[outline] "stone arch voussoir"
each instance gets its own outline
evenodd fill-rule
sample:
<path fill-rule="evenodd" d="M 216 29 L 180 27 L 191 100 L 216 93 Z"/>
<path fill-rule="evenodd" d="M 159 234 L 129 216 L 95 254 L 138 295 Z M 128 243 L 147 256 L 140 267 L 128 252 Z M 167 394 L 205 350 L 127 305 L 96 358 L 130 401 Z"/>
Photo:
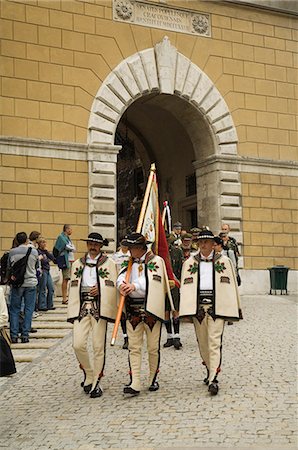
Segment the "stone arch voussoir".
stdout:
<path fill-rule="evenodd" d="M 180 96 L 191 103 L 205 118 L 212 130 L 217 144 L 217 154 L 237 154 L 237 146 L 238 139 L 234 123 L 226 103 L 212 81 L 202 70 L 183 55 L 170 43 L 166 36 L 161 43 L 156 44 L 154 48 L 144 50 L 133 55 L 120 63 L 105 80 L 97 93 L 92 106 L 89 124 L 89 143 L 113 144 L 116 130 L 119 120 L 129 105 L 139 97 L 154 92 L 176 95 Z"/>

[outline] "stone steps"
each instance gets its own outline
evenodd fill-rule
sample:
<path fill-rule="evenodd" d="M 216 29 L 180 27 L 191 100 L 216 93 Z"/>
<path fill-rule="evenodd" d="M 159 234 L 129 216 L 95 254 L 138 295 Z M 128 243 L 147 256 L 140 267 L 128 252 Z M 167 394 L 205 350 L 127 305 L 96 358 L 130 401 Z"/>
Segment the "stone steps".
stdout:
<path fill-rule="evenodd" d="M 17 370 L 30 363 L 43 354 L 49 349 L 55 345 L 63 338 L 70 333 L 73 325 L 66 321 L 67 311 L 67 305 L 61 305 L 61 298 L 57 297 L 54 302 L 55 310 L 52 310 L 39 312 L 39 316 L 32 320 L 32 327 L 38 331 L 35 333 L 31 333 L 29 337 L 29 343 L 24 344 L 22 343 L 12 344 L 11 348 L 16 364 Z"/>

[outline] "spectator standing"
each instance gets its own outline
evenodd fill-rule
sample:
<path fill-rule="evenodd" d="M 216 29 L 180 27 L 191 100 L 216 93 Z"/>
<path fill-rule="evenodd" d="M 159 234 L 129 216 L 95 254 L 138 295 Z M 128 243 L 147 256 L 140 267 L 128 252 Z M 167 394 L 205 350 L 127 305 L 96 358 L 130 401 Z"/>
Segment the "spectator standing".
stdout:
<path fill-rule="evenodd" d="M 6 331 L 8 324 L 8 311 L 4 293 L 4 289 L 0 285 L 0 376 L 7 376 L 16 373 L 16 369 L 14 359 L 10 347 L 10 341 Z"/>
<path fill-rule="evenodd" d="M 24 301 L 24 320 L 22 324 L 21 339 L 22 343 L 29 343 L 29 333 L 31 329 L 32 317 L 36 301 L 37 285 L 37 269 L 39 261 L 38 256 L 38 251 L 33 247 L 28 258 L 24 280 L 21 286 L 17 288 L 12 286 L 11 290 L 10 307 L 10 331 L 12 343 L 18 343 L 19 321 L 19 316 L 21 311 L 22 297 Z M 8 264 L 8 271 L 10 271 L 11 267 L 19 260 L 25 256 L 29 247 L 28 238 L 26 232 L 21 232 L 16 234 L 16 239 L 19 244 L 19 246 L 10 250 Z"/>
<path fill-rule="evenodd" d="M 170 236 L 171 240 L 173 237 L 174 239 L 172 242 L 173 245 L 180 246 L 182 241 L 181 242 L 182 225 L 179 221 L 175 223 L 174 222 L 172 233 L 171 231 Z"/>
<path fill-rule="evenodd" d="M 197 227 L 192 227 L 194 228 L 191 228 L 190 232 L 192 236 L 191 250 L 194 251 L 198 251 L 199 249 L 199 234 L 201 230 L 201 229 Z"/>
<path fill-rule="evenodd" d="M 71 277 L 71 266 L 74 261 L 74 253 L 76 249 L 71 240 L 70 237 L 73 231 L 71 225 L 65 224 L 62 232 L 57 238 L 54 248 L 58 251 L 58 255 L 56 256 L 54 252 L 54 257 L 60 256 L 64 256 L 65 258 L 66 268 L 62 269 L 62 304 L 67 304 L 68 302 L 67 298 L 68 288 L 68 283 Z"/>
<path fill-rule="evenodd" d="M 38 238 L 42 235 L 41 234 L 39 231 L 32 231 L 29 236 L 29 245 L 30 245 L 35 248 L 37 248 L 38 244 L 37 243 Z"/>
<path fill-rule="evenodd" d="M 38 284 L 38 303 L 37 301 L 39 311 L 56 310 L 53 304 L 54 288 L 53 281 L 50 272 L 50 261 L 56 262 L 52 253 L 49 252 L 46 248 L 47 244 L 45 238 L 39 237 L 37 241 L 38 247 L 37 251 L 40 257 L 41 267 L 42 272 Z"/>
<path fill-rule="evenodd" d="M 181 248 L 183 255 L 183 262 L 191 256 L 192 254 L 197 252 L 198 251 L 193 248 L 192 247 L 192 234 L 190 233 L 185 233 L 184 235 L 183 233 L 182 240 Z"/>
<path fill-rule="evenodd" d="M 228 247 L 229 248 L 233 250 L 235 254 L 237 265 L 238 267 L 238 259 L 240 255 L 241 257 L 240 253 L 236 239 L 234 237 L 230 236 L 230 228 L 229 224 L 222 224 L 221 229 L 221 231 L 227 234 L 228 238 L 226 244 Z"/>

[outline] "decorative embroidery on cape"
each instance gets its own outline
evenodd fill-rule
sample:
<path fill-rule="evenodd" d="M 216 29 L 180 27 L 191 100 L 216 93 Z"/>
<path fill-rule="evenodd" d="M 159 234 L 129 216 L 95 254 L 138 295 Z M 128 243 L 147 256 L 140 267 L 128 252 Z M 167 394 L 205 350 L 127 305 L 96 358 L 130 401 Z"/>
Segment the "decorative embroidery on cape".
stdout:
<path fill-rule="evenodd" d="M 128 267 L 129 261 L 130 260 L 126 260 L 122 262 L 120 267 L 121 269 L 126 268 Z"/>
<path fill-rule="evenodd" d="M 223 263 L 217 262 L 216 262 L 214 266 L 216 272 L 217 271 L 219 273 L 223 273 L 226 268 L 224 262 Z"/>
<path fill-rule="evenodd" d="M 151 272 L 156 272 L 159 267 L 156 262 L 150 261 L 147 265 L 148 270 Z"/>
<path fill-rule="evenodd" d="M 156 274 L 153 274 L 153 280 L 160 282 L 161 282 L 161 276 Z"/>
<path fill-rule="evenodd" d="M 113 281 L 111 280 L 104 280 L 105 282 L 105 286 L 107 286 L 114 287 L 115 285 Z"/>
<path fill-rule="evenodd" d="M 75 287 L 78 286 L 79 282 L 78 280 L 72 280 L 71 283 L 71 287 Z"/>
<path fill-rule="evenodd" d="M 220 278 L 220 282 L 223 283 L 231 284 L 230 283 L 230 278 L 227 276 L 221 276 Z"/>
<path fill-rule="evenodd" d="M 75 277 L 77 278 L 81 278 L 83 273 L 84 268 L 85 267 L 81 266 L 77 268 L 76 269 L 74 273 Z"/>
<path fill-rule="evenodd" d="M 195 274 L 198 270 L 198 264 L 196 263 L 192 264 L 190 264 L 188 271 L 189 272 L 192 274 Z"/>
<path fill-rule="evenodd" d="M 108 278 L 109 274 L 109 272 L 107 268 L 103 269 L 101 267 L 98 271 L 98 273 L 99 277 L 104 278 L 102 279 Z"/>
<path fill-rule="evenodd" d="M 183 284 L 189 284 L 193 283 L 193 277 L 187 277 L 186 279 L 185 277 Z"/>

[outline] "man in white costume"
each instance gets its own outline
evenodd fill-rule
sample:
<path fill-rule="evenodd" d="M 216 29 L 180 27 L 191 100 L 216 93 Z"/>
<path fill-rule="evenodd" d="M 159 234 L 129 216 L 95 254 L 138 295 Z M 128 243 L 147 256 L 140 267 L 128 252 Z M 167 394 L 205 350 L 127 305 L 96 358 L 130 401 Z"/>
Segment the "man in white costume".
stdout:
<path fill-rule="evenodd" d="M 200 352 L 203 362 L 207 370 L 207 376 L 204 381 L 211 395 L 216 395 L 219 390 L 217 376 L 221 369 L 222 351 L 222 342 L 225 320 L 236 321 L 242 318 L 235 270 L 233 264 L 229 258 L 214 251 L 214 234 L 208 230 L 204 230 L 199 233 L 199 252 L 189 257 L 184 263 L 182 269 L 180 297 L 180 316 L 192 316 Z"/>
<path fill-rule="evenodd" d="M 67 320 L 73 324 L 73 347 L 77 358 L 84 373 L 84 380 L 81 384 L 86 394 L 90 394 L 90 398 L 96 398 L 101 396 L 103 392 L 100 382 L 102 377 L 105 363 L 106 336 L 107 330 L 107 321 L 115 321 L 117 310 L 117 291 L 116 287 L 117 271 L 116 264 L 101 251 L 102 245 L 108 245 L 108 241 L 103 239 L 99 233 L 94 232 L 89 234 L 88 238 L 83 240 L 87 242 L 87 247 L 88 251 L 84 257 L 75 261 L 72 266 L 68 306 L 68 316 Z M 90 363 L 87 345 L 88 338 L 91 333 L 92 338 L 93 350 L 93 368 Z"/>
<path fill-rule="evenodd" d="M 164 260 L 146 247 L 148 243 L 143 235 L 139 233 L 132 233 L 121 242 L 129 248 L 133 261 L 131 273 L 129 278 L 126 282 L 126 276 L 127 268 L 125 268 L 119 273 L 117 281 L 117 286 L 121 294 L 126 297 L 125 305 L 126 309 L 129 356 L 130 371 L 131 381 L 129 385 L 124 387 L 123 393 L 127 396 L 134 396 L 139 395 L 141 387 L 141 357 L 144 333 L 146 334 L 149 365 L 149 391 L 156 391 L 160 388 L 157 380 L 157 376 L 159 371 L 160 357 L 160 347 L 161 321 L 165 321 L 165 298 L 167 293 L 172 309 L 174 309 Z"/>

